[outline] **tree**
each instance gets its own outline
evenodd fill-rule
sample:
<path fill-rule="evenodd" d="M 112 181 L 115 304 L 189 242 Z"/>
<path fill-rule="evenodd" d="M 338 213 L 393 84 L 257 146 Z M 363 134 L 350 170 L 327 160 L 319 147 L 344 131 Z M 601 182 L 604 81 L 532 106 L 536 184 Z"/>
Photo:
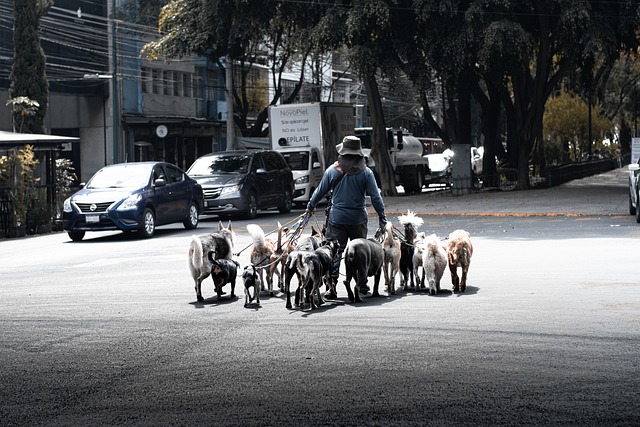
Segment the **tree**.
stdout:
<path fill-rule="evenodd" d="M 589 138 L 588 105 L 578 97 L 564 90 L 557 96 L 552 98 L 547 102 L 544 119 L 544 135 L 548 153 L 556 153 L 556 157 L 547 157 L 548 161 L 553 164 L 562 164 L 570 160 L 577 161 L 587 160 L 590 149 Z M 600 108 L 596 105 L 594 109 L 592 124 L 592 133 L 600 142 L 606 138 L 612 127 L 611 122 L 600 113 Z"/>
<path fill-rule="evenodd" d="M 53 3 L 53 0 L 14 0 L 14 58 L 10 78 L 11 83 L 9 91 L 11 99 L 16 99 L 23 97 L 34 101 L 39 105 L 34 114 L 20 115 L 23 111 L 13 108 L 13 123 L 22 122 L 21 131 L 28 133 L 45 133 L 44 120 L 48 106 L 49 89 L 45 69 L 45 55 L 40 43 L 38 32 L 40 18 L 45 15 Z"/>
<path fill-rule="evenodd" d="M 264 136 L 264 124 L 268 117 L 267 106 L 261 111 L 252 125 L 249 120 L 253 98 L 249 93 L 255 88 L 250 78 L 251 69 L 254 64 L 267 56 L 269 61 L 272 85 L 274 89 L 269 105 L 277 104 L 284 94 L 283 85 L 283 73 L 288 71 L 294 59 L 302 63 L 316 46 L 312 33 L 324 9 L 319 2 L 318 8 L 309 4 L 274 1 L 264 1 L 258 7 L 253 3 L 242 0 L 201 1 L 197 0 L 173 0 L 163 7 L 159 19 L 159 30 L 163 35 L 159 40 L 147 43 L 141 53 L 151 59 L 163 57 L 179 57 L 193 54 L 205 57 L 222 67 L 221 58 L 225 57 L 239 70 L 233 73 L 238 80 L 234 82 L 234 120 L 245 136 Z M 282 103 L 289 103 L 299 93 L 304 77 L 304 67 L 299 72 L 299 79 L 295 88 Z"/>

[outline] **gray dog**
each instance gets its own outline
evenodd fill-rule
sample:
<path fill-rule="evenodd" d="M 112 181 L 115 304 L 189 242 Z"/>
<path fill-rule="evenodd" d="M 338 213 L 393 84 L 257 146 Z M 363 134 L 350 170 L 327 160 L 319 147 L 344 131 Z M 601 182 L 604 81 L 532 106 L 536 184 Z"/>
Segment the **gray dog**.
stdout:
<path fill-rule="evenodd" d="M 352 302 L 361 302 L 359 294 L 359 289 L 365 287 L 369 276 L 374 276 L 374 288 L 372 296 L 379 296 L 378 290 L 384 259 L 384 250 L 382 246 L 378 241 L 371 239 L 358 238 L 350 241 L 345 249 L 344 258 L 346 273 L 346 279 L 344 283 L 348 293 L 349 300 Z M 355 296 L 350 287 L 350 282 L 353 277 L 356 283 L 354 288 Z"/>

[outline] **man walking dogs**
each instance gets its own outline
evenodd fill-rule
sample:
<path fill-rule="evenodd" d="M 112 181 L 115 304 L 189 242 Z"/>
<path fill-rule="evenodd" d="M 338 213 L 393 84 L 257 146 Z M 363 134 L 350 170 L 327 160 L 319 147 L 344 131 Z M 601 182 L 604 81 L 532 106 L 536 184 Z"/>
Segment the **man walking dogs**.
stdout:
<path fill-rule="evenodd" d="M 335 146 L 339 155 L 337 161 L 326 170 L 320 183 L 309 200 L 305 215 L 312 215 L 317 205 L 328 192 L 332 191 L 328 216 L 326 239 L 338 240 L 340 246 L 334 261 L 331 275 L 334 286 L 338 283 L 340 262 L 348 240 L 358 238 L 366 238 L 368 218 L 366 207 L 366 195 L 370 196 L 372 205 L 378 214 L 380 228 L 384 229 L 387 222 L 384 205 L 372 171 L 366 165 L 360 139 L 354 136 L 346 136 L 341 143 Z M 328 299 L 334 299 L 338 297 L 334 292 L 324 295 Z M 360 291 L 366 294 L 366 289 Z"/>

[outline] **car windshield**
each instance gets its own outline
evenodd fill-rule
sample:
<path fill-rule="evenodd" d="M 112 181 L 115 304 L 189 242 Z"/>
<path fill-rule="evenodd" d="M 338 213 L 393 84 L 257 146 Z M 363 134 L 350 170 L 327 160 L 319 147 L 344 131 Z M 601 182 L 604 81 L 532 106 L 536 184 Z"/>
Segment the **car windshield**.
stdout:
<path fill-rule="evenodd" d="M 224 173 L 225 174 L 244 174 L 248 172 L 251 155 L 245 154 L 230 154 L 228 155 L 220 155 L 203 157 L 196 160 L 189 170 L 188 175 L 193 176 L 204 176 Z"/>
<path fill-rule="evenodd" d="M 105 168 L 99 171 L 90 179 L 85 188 L 91 189 L 114 188 L 138 188 L 146 186 L 149 182 L 151 173 L 152 165 L 145 166 L 137 165 L 122 165 L 120 166 L 114 166 Z"/>
<path fill-rule="evenodd" d="M 309 164 L 309 152 L 282 152 L 283 156 L 292 170 L 301 170 L 303 171 L 308 170 Z"/>

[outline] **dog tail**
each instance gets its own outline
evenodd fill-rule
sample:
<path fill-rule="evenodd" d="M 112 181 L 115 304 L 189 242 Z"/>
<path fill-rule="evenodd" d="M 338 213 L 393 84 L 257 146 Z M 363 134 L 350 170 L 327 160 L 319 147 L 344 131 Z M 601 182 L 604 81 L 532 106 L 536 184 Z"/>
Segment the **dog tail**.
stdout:
<path fill-rule="evenodd" d="M 259 225 L 255 224 L 248 224 L 246 227 L 253 240 L 254 245 L 257 246 L 264 246 L 265 244 L 265 237 L 264 233 L 262 229 Z"/>
<path fill-rule="evenodd" d="M 201 239 L 197 236 L 193 234 L 192 239 L 191 246 L 193 250 L 190 261 L 193 266 L 199 267 L 203 265 L 203 249 Z"/>

